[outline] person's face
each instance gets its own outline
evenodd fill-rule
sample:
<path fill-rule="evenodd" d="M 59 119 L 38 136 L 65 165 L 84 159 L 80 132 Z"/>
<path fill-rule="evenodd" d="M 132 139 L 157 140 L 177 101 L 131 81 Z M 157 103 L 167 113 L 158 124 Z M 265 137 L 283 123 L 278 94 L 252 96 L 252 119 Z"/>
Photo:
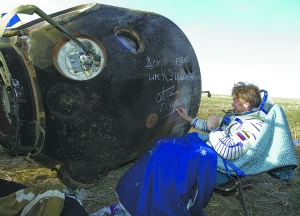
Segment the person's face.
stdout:
<path fill-rule="evenodd" d="M 239 112 L 238 113 L 249 111 L 251 109 L 250 104 L 249 102 L 245 102 L 241 100 L 237 97 L 233 99 L 233 101 L 232 105 L 234 108 L 235 112 Z"/>

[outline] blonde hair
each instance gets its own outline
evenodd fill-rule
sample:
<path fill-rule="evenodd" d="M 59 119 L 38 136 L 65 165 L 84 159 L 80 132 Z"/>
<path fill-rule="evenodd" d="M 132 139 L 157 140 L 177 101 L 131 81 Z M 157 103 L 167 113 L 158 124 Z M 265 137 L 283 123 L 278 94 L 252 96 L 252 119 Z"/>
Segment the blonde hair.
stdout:
<path fill-rule="evenodd" d="M 238 98 L 244 102 L 249 102 L 251 106 L 251 109 L 256 108 L 258 108 L 261 102 L 261 90 L 256 85 L 243 82 L 242 83 L 241 81 L 236 84 L 234 84 L 234 86 L 232 89 L 232 93 L 233 99 Z"/>

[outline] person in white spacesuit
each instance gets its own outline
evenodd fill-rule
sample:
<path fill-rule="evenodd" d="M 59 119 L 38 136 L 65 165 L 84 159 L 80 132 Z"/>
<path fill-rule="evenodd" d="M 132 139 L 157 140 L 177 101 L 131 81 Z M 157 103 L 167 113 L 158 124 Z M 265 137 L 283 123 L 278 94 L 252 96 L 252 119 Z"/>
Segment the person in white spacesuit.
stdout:
<path fill-rule="evenodd" d="M 234 160 L 244 155 L 252 144 L 254 144 L 259 134 L 262 127 L 265 114 L 258 109 L 262 101 L 261 94 L 261 90 L 256 85 L 243 82 L 237 82 L 232 89 L 232 93 L 233 101 L 232 105 L 234 109 L 227 112 L 225 116 L 221 117 L 214 115 L 209 116 L 207 120 L 196 118 L 192 118 L 188 115 L 186 110 L 182 108 L 178 108 L 177 111 L 182 118 L 190 123 L 194 128 L 210 134 L 199 134 L 200 137 L 210 146 L 216 151 L 219 156 L 227 160 Z M 216 186 L 226 183 L 229 179 L 225 173 L 217 172 Z"/>
<path fill-rule="evenodd" d="M 291 180 L 295 167 L 297 166 L 294 147 L 289 144 L 292 140 L 284 113 L 280 106 L 267 102 L 268 94 L 266 90 L 260 89 L 255 85 L 243 82 L 239 82 L 232 87 L 233 109 L 227 112 L 224 117 L 210 116 L 205 120 L 188 116 L 187 111 L 181 107 L 176 110 L 182 118 L 190 123 L 193 127 L 207 133 L 190 132 L 181 136 L 159 138 L 153 145 L 121 178 L 116 188 L 116 192 L 121 210 L 133 216 L 138 215 L 190 215 L 205 215 L 203 210 L 210 200 L 213 190 L 226 187 L 231 184 L 230 180 L 236 176 L 243 177 L 264 172 L 270 172 L 282 180 L 281 176 L 288 176 Z M 288 169 L 277 170 L 284 166 Z M 272 158 L 267 157 L 272 154 Z"/>

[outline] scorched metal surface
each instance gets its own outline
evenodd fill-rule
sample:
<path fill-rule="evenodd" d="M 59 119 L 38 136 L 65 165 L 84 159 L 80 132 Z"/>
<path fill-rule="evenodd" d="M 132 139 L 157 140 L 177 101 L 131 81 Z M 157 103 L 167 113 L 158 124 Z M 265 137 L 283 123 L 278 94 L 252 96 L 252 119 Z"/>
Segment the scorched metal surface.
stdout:
<path fill-rule="evenodd" d="M 149 149 L 154 141 L 162 137 L 179 136 L 189 131 L 190 125 L 181 119 L 175 109 L 179 107 L 185 107 L 191 117 L 196 115 L 200 104 L 201 90 L 201 78 L 199 65 L 193 48 L 186 36 L 178 26 L 168 19 L 158 14 L 99 4 L 88 4 L 72 8 L 50 15 L 62 28 L 79 40 L 76 44 L 54 25 L 39 19 L 18 27 L 18 29 L 27 29 L 31 45 L 27 58 L 23 58 L 23 64 L 13 63 L 7 58 L 16 58 L 25 53 L 13 51 L 18 49 L 11 40 L 2 40 L 0 48 L 3 55 L 2 62 L 10 62 L 5 74 L 13 74 L 12 79 L 19 82 L 27 93 L 29 99 L 19 108 L 18 115 L 27 112 L 26 127 L 32 129 L 22 135 L 10 134 L 21 142 L 13 142 L 1 135 L 1 144 L 10 154 L 27 153 L 36 161 L 52 168 L 58 166 L 63 178 L 70 180 L 67 184 L 71 182 L 88 184 L 93 182 L 101 175 L 107 175 L 108 171 L 136 159 Z M 10 46 L 12 54 L 7 54 L 5 46 Z M 9 113 L 8 108 L 3 107 L 1 113 Z M 31 64 L 32 68 L 21 66 L 24 64 Z M 17 121 L 17 128 L 22 128 L 21 123 Z M 25 37 L 13 36 L 22 41 Z M 14 87 L 14 94 L 18 94 L 19 90 Z M 1 132 L 5 132 L 5 127 L 1 127 Z M 30 145 L 31 149 L 21 147 Z M 87 50 L 94 54 L 90 56 Z M 2 82 L 4 90 L 6 85 Z"/>

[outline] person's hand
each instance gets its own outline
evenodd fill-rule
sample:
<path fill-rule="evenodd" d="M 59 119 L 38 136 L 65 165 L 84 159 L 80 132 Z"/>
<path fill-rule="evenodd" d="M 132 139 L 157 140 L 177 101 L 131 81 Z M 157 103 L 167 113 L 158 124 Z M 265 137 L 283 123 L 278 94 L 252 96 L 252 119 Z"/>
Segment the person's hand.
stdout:
<path fill-rule="evenodd" d="M 217 127 L 219 123 L 219 116 L 215 115 L 210 115 L 212 116 L 208 116 L 207 123 L 207 127 L 210 131 L 211 128 L 217 128 Z"/>
<path fill-rule="evenodd" d="M 178 108 L 177 111 L 178 113 L 181 117 L 182 118 L 187 121 L 192 122 L 193 119 L 190 117 L 188 115 L 186 110 L 182 108 Z"/>

